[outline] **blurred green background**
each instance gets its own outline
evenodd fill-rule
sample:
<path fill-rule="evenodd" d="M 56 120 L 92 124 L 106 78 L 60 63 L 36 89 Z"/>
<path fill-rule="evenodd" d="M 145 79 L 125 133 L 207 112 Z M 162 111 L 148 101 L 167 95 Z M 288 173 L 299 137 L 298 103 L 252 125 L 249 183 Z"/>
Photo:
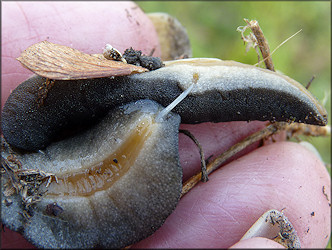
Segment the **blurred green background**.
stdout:
<path fill-rule="evenodd" d="M 194 57 L 213 57 L 228 60 L 233 60 L 249 64 L 257 63 L 257 54 L 252 48 L 247 54 L 239 32 L 236 31 L 237 27 L 246 25 L 242 18 L 257 19 L 269 43 L 272 52 L 278 45 L 301 29 L 303 30 L 277 50 L 272 57 L 276 69 L 305 85 L 309 82 L 313 75 L 316 77 L 309 89 L 324 105 L 328 112 L 330 121 L 331 115 L 331 16 L 330 1 L 297 1 L 291 2 L 285 1 L 279 2 L 243 1 L 235 2 L 197 1 L 193 2 L 183 1 L 138 1 L 137 3 L 146 13 L 157 12 L 166 12 L 177 18 L 187 30 L 191 43 Z M 330 171 L 331 153 L 331 136 L 326 137 L 301 137 L 301 139 L 308 141 L 317 148 Z"/>

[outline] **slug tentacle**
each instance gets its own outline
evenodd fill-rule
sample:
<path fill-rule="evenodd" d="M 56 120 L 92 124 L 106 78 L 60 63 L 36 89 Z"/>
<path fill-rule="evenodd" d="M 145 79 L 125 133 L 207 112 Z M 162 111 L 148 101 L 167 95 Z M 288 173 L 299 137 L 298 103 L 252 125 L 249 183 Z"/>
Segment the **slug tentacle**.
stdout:
<path fill-rule="evenodd" d="M 158 122 L 162 121 L 162 119 L 184 99 L 190 92 L 193 89 L 194 85 L 195 84 L 192 84 L 183 92 L 171 103 L 159 113 L 156 117 L 156 121 Z"/>

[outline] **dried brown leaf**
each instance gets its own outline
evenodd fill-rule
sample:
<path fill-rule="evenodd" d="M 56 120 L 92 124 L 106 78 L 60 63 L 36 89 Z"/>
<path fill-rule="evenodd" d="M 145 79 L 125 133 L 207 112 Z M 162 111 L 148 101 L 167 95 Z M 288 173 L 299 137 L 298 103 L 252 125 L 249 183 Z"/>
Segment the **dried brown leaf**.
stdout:
<path fill-rule="evenodd" d="M 34 73 L 47 78 L 58 80 L 87 79 L 92 78 L 97 78 L 113 76 L 122 76 L 137 73 L 142 73 L 148 71 L 148 70 L 142 67 L 124 63 L 119 61 L 109 60 L 103 57 L 90 55 L 69 47 L 52 43 L 47 41 L 42 41 L 31 46 L 25 50 L 17 60 L 21 62 L 23 66 L 34 72 Z"/>

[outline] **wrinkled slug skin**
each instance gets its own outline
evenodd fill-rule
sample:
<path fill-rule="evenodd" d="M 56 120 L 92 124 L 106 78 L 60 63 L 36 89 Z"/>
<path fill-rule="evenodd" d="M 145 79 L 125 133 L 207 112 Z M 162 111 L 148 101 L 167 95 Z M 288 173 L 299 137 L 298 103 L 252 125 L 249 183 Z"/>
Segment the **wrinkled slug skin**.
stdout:
<path fill-rule="evenodd" d="M 179 163 L 178 148 L 178 130 L 180 122 L 180 118 L 177 114 L 171 113 L 160 123 L 154 121 L 155 116 L 163 107 L 149 100 L 145 100 L 126 105 L 111 111 L 101 122 L 84 132 L 68 139 L 53 143 L 42 152 L 20 154 L 16 152 L 17 158 L 21 161 L 23 168 L 38 169 L 56 174 L 59 180 L 58 185 L 53 181 L 41 201 L 37 204 L 28 224 L 20 214 L 22 210 L 20 197 L 16 195 L 10 197 L 14 203 L 9 206 L 2 206 L 2 216 L 3 223 L 13 230 L 20 230 L 26 238 L 38 247 L 49 248 L 86 248 L 95 247 L 122 248 L 149 236 L 162 225 L 165 220 L 174 209 L 179 199 L 182 186 L 182 170 Z M 91 177 L 88 170 L 84 171 L 86 178 L 79 183 L 86 186 L 83 190 L 78 184 L 75 189 L 64 188 L 62 180 L 67 172 L 71 175 L 83 168 L 87 169 L 94 165 L 98 167 L 108 156 L 111 160 L 107 168 L 108 177 L 104 181 L 108 186 L 93 192 L 94 188 L 100 188 L 102 175 L 98 177 Z M 47 215 L 45 211 L 47 205 L 56 202 L 64 211 L 57 216 Z M 8 144 L 5 143 L 3 155 L 5 159 L 9 154 Z M 3 175 L 2 183 L 6 183 L 6 175 Z M 135 141 L 133 134 L 141 139 Z M 126 171 L 125 165 L 131 163 Z M 94 178 L 94 181 L 86 181 L 90 178 Z M 118 179 L 113 183 L 113 177 Z M 2 196 L 2 203 L 6 197 Z"/>
<path fill-rule="evenodd" d="M 202 59 L 188 59 L 166 62 L 166 66 L 157 70 L 145 73 L 122 77 L 105 78 L 71 81 L 56 81 L 44 100 L 44 104 L 39 107 L 37 103 L 39 89 L 46 80 L 41 77 L 35 76 L 24 82 L 13 91 L 4 107 L 2 115 L 2 132 L 9 144 L 19 148 L 29 150 L 35 150 L 46 147 L 63 128 L 92 121 L 101 116 L 111 108 L 140 99 L 152 99 L 165 107 L 194 82 L 196 86 L 191 92 L 173 111 L 179 114 L 183 123 L 218 122 L 249 120 L 293 121 L 319 125 L 325 125 L 327 121 L 327 115 L 325 110 L 318 102 L 302 85 L 288 77 L 260 68 L 231 61 L 223 61 L 216 59 Z"/>

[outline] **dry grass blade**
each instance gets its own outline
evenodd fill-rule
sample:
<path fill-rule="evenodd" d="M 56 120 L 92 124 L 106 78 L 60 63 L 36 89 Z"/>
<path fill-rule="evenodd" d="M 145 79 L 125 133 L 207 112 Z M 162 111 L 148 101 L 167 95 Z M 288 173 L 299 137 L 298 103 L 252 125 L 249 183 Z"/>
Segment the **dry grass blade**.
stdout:
<path fill-rule="evenodd" d="M 101 56 L 99 57 L 87 54 L 66 46 L 55 44 L 47 41 L 43 41 L 35 44 L 26 49 L 17 60 L 18 60 L 27 68 L 37 74 L 44 77 L 56 80 L 86 79 L 91 78 L 97 78 L 113 76 L 122 76 L 137 73 L 142 73 L 148 71 L 148 70 L 142 67 L 128 64 L 121 62 L 107 59 Z"/>

